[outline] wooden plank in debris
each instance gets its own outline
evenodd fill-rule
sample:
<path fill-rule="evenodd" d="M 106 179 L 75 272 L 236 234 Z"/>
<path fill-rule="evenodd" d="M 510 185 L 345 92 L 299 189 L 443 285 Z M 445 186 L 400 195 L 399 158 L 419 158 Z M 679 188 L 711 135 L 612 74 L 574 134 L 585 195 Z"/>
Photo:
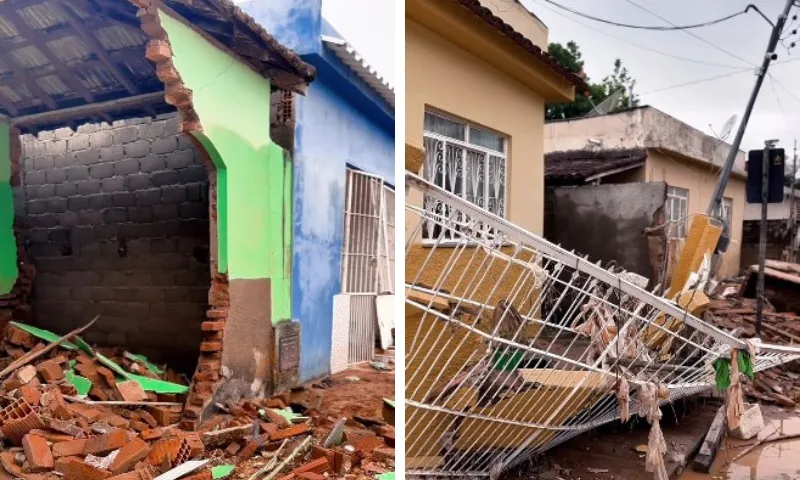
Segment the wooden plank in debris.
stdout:
<path fill-rule="evenodd" d="M 709 473 L 715 457 L 724 436 L 726 423 L 725 406 L 721 405 L 715 417 L 699 451 L 695 457 L 692 466 L 696 472 L 705 473 Z"/>
<path fill-rule="evenodd" d="M 406 287 L 406 298 L 422 305 L 429 306 L 432 308 L 438 310 L 448 310 L 450 306 L 449 301 L 445 298 L 411 288 Z"/>

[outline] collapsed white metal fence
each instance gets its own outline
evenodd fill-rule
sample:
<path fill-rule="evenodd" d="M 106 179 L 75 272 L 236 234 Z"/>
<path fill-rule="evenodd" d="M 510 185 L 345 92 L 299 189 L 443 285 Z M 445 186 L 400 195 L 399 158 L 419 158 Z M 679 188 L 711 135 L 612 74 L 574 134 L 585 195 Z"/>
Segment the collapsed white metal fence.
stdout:
<path fill-rule="evenodd" d="M 621 404 L 636 412 L 644 389 L 657 384 L 663 403 L 704 391 L 714 385 L 713 360 L 730 354 L 731 348 L 746 349 L 748 344 L 692 316 L 673 303 L 648 292 L 612 272 L 564 250 L 410 173 L 406 178 L 406 466 L 407 476 L 495 476 L 578 434 L 619 418 Z M 761 344 L 753 367 L 757 371 L 796 359 L 800 350 L 783 346 Z"/>

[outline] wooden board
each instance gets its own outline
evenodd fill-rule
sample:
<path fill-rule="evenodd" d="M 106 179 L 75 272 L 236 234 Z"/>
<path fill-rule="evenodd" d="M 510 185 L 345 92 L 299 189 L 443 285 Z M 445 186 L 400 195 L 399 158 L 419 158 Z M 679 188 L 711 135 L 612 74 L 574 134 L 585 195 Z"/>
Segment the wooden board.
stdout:
<path fill-rule="evenodd" d="M 709 473 L 715 457 L 721 443 L 725 435 L 726 411 L 723 404 L 717 412 L 701 446 L 692 464 L 693 470 L 703 473 Z"/>

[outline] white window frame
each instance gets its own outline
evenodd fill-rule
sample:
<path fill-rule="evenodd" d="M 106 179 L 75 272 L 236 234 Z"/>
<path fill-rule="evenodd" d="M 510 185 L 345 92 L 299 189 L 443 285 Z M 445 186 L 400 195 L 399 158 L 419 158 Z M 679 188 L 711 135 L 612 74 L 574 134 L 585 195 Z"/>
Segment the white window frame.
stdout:
<path fill-rule="evenodd" d="M 688 227 L 688 212 L 689 190 L 684 188 L 672 186 L 667 186 L 667 198 L 665 212 L 666 219 L 669 224 L 669 236 L 672 238 L 686 238 Z"/>
<path fill-rule="evenodd" d="M 469 150 L 483 155 L 484 180 L 483 185 L 483 205 L 472 201 L 467 198 L 466 154 L 461 158 L 461 173 L 460 192 L 450 192 L 494 214 L 505 218 L 508 212 L 509 178 L 508 172 L 509 166 L 508 153 L 509 137 L 496 131 L 448 115 L 433 111 L 426 111 L 425 114 L 435 116 L 463 126 L 465 141 L 437 133 L 423 130 L 424 143 L 427 147 L 428 140 L 433 140 L 442 143 L 442 149 L 444 157 L 442 161 L 442 184 L 437 183 L 434 176 L 429 170 L 431 163 L 426 150 L 423 176 L 435 184 L 447 190 L 447 167 L 445 163 L 447 159 L 447 146 L 450 145 L 464 149 L 465 153 Z M 502 183 L 503 195 L 498 200 L 492 210 L 489 209 L 490 198 L 489 171 L 492 156 L 502 161 Z M 469 141 L 471 127 L 482 130 L 488 131 L 502 138 L 503 143 L 502 151 L 500 151 L 474 144 Z M 436 240 L 423 233 L 423 241 L 428 244 Z"/>

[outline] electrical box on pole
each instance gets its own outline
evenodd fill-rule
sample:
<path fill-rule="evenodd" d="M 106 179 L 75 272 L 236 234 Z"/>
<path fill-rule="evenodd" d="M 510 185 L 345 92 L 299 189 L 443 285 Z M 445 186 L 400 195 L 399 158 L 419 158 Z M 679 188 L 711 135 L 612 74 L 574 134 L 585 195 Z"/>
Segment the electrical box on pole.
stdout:
<path fill-rule="evenodd" d="M 781 148 L 774 148 L 769 150 L 767 189 L 767 203 L 783 203 L 784 197 L 785 150 Z M 762 166 L 764 158 L 764 150 L 753 150 L 748 152 L 747 171 L 746 196 L 747 203 L 754 204 L 762 204 Z"/>

